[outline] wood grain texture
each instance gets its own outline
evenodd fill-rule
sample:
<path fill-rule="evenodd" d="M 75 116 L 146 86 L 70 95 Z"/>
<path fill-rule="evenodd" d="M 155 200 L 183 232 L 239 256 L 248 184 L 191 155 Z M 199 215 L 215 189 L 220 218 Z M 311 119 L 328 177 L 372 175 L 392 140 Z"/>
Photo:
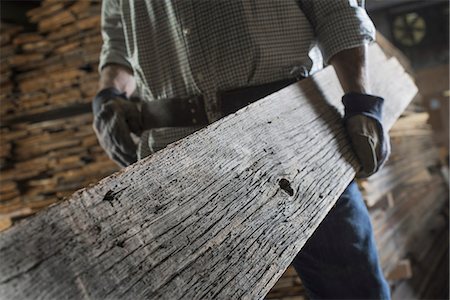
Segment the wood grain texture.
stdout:
<path fill-rule="evenodd" d="M 333 69 L 327 68 L 310 78 L 290 86 L 203 129 L 157 153 L 103 180 L 96 185 L 76 192 L 66 201 L 39 213 L 0 234 L 0 294 L 6 299 L 160 299 L 236 299 L 256 299 L 264 297 L 323 219 L 353 177 L 357 163 L 341 123 L 341 90 Z M 416 92 L 414 84 L 394 58 L 388 60 L 372 47 L 375 63 L 372 69 L 373 92 L 386 98 L 384 122 L 389 129 Z"/>

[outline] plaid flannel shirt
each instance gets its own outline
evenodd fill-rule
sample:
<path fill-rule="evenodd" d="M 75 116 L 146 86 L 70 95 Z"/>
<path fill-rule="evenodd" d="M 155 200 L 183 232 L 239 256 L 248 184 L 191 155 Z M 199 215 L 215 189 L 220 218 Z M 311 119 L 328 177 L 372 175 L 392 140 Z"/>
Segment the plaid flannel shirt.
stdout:
<path fill-rule="evenodd" d="M 205 100 L 206 111 L 210 121 L 214 121 L 221 117 L 217 96 L 218 91 L 259 84 L 300 76 L 306 76 L 320 69 L 335 54 L 342 50 L 360 46 L 375 40 L 375 29 L 361 2 L 353 0 L 157 0 L 102 0 L 102 29 L 103 45 L 100 55 L 99 72 L 107 63 L 117 63 L 128 67 L 133 70 L 139 96 L 146 101 L 202 94 Z M 139 157 L 145 156 L 195 131 L 200 127 L 183 128 L 156 128 L 142 135 Z"/>

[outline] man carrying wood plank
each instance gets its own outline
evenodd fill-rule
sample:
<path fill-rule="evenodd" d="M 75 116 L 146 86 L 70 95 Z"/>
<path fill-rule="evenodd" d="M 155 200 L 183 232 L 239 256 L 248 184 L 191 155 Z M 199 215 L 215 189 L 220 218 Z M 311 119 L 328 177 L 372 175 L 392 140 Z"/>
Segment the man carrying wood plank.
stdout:
<path fill-rule="evenodd" d="M 295 82 L 322 68 L 324 61 L 334 66 L 345 93 L 343 100 L 345 108 L 344 122 L 354 149 L 362 165 L 357 176 L 367 177 L 379 170 L 389 155 L 389 139 L 380 122 L 383 98 L 370 95 L 367 76 L 366 45 L 374 40 L 375 29 L 362 6 L 352 0 L 246 1 L 202 1 L 102 0 L 102 35 L 104 40 L 99 65 L 100 79 L 99 92 L 93 101 L 94 127 L 100 143 L 111 158 L 122 166 L 126 166 L 207 125 Z M 352 182 L 322 223 L 292 262 L 311 298 L 357 299 L 390 299 L 389 289 L 380 268 L 368 213 L 356 184 Z M 136 144 L 134 137 L 139 137 L 140 141 Z"/>

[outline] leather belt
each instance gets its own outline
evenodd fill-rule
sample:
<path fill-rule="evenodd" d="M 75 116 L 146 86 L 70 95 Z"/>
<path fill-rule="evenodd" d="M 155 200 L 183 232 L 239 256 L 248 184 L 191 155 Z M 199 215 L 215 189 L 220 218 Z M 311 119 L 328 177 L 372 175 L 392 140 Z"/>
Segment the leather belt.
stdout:
<path fill-rule="evenodd" d="M 199 95 L 200 96 L 191 96 L 187 98 L 174 98 L 162 99 L 151 101 L 146 104 L 151 116 L 151 120 L 146 120 L 149 128 L 174 127 L 188 127 L 192 126 L 205 125 L 209 124 L 205 109 L 203 96 Z"/>
<path fill-rule="evenodd" d="M 157 112 L 158 120 L 155 120 L 158 127 L 183 127 L 207 125 L 209 124 L 205 108 L 203 95 L 186 98 L 175 98 L 152 101 L 152 106 L 157 107 Z M 218 98 L 220 105 L 222 116 L 231 114 L 248 105 L 261 99 L 299 80 L 300 79 L 288 79 L 265 84 L 240 88 L 224 91 L 218 91 Z"/>
<path fill-rule="evenodd" d="M 221 111 L 224 116 L 231 114 L 246 106 L 282 89 L 287 86 L 296 82 L 298 79 L 286 79 L 288 80 L 283 80 L 265 84 L 253 86 L 239 88 L 218 93 L 219 102 L 221 103 Z"/>

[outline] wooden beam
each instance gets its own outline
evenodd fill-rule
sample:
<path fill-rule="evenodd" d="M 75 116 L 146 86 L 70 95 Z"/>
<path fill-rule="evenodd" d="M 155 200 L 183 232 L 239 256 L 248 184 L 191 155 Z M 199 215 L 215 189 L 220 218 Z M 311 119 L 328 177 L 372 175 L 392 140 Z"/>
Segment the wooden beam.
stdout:
<path fill-rule="evenodd" d="M 7 299 L 92 299 L 121 298 L 146 299 L 262 298 L 276 282 L 331 208 L 353 177 L 357 161 L 349 145 L 341 120 L 341 89 L 333 69 L 328 67 L 310 78 L 288 87 L 229 116 L 145 159 L 104 179 L 96 185 L 78 191 L 67 200 L 25 220 L 0 234 L 0 294 Z M 417 91 L 414 84 L 395 59 L 387 59 L 377 47 L 371 47 L 373 92 L 386 98 L 384 122 L 389 129 Z"/>

